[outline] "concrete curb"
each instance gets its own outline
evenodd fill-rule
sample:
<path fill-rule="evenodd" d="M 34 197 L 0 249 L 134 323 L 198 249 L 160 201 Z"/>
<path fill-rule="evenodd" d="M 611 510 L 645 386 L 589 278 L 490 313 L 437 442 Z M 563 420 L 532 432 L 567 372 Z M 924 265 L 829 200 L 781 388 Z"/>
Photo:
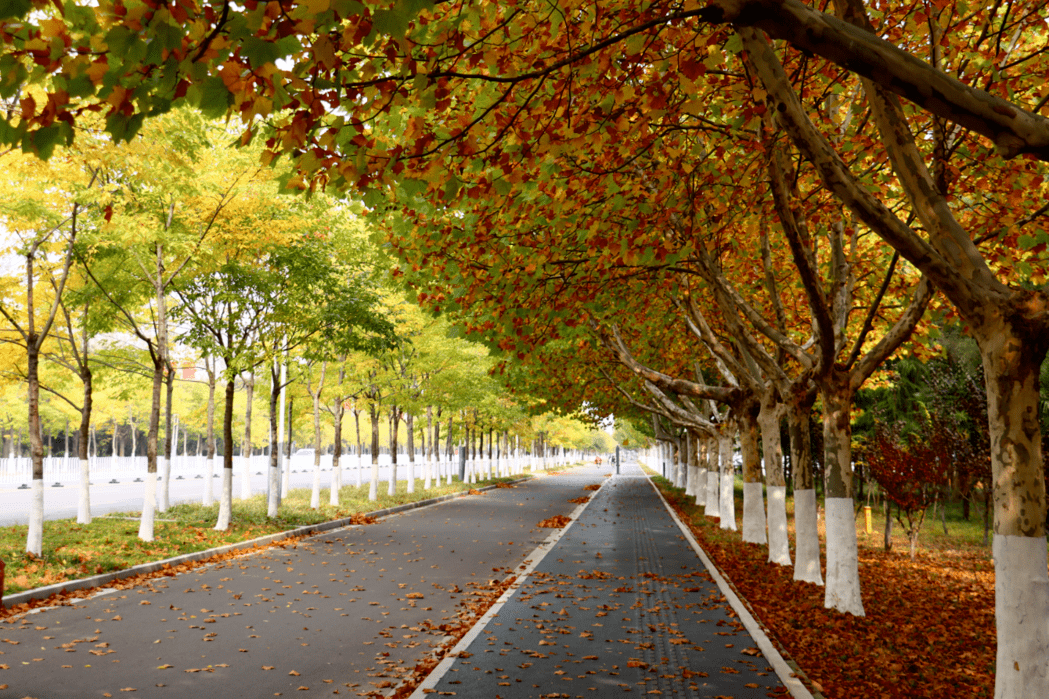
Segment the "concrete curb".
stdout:
<path fill-rule="evenodd" d="M 318 534 L 353 525 L 352 517 L 309 525 L 215 548 L 186 554 L 166 559 L 141 564 L 130 568 L 28 590 L 3 597 L 0 606 L 8 608 L 35 600 L 43 600 L 60 593 L 104 586 L 114 581 L 159 571 L 166 567 L 209 559 L 233 551 L 267 546 L 283 539 Z M 453 499 L 469 496 L 471 492 L 468 490 L 364 513 L 364 516 L 380 518 L 441 503 Z M 498 484 L 472 489 L 482 492 L 498 488 Z M 512 485 L 530 480 L 533 476 L 508 482 Z"/>
<path fill-rule="evenodd" d="M 754 617 L 748 605 L 739 597 L 734 588 L 704 551 L 687 525 L 681 520 L 652 480 L 648 477 L 649 483 L 691 546 L 704 563 L 715 582 L 747 630 L 755 640 L 762 653 L 774 669 L 780 680 L 795 699 L 816 699 L 801 680 L 804 674 L 793 660 L 784 659 L 777 645 L 772 642 L 761 623 Z"/>

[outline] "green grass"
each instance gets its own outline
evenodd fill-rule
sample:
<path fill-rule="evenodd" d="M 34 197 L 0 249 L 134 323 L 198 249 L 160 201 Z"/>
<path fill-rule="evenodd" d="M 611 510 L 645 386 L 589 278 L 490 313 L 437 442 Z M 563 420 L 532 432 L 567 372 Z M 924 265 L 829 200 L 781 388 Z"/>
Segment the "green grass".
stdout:
<path fill-rule="evenodd" d="M 0 558 L 6 565 L 4 595 L 25 590 L 130 567 L 141 564 L 248 540 L 270 534 L 377 510 L 512 480 L 517 478 L 498 478 L 471 485 L 457 482 L 423 491 L 421 478 L 417 480 L 414 493 L 408 494 L 406 481 L 398 482 L 395 495 L 387 496 L 387 483 L 380 482 L 378 500 L 368 501 L 368 487 L 345 486 L 340 489 L 340 506 L 328 506 L 329 489 L 321 490 L 321 507 L 310 509 L 311 489 L 293 489 L 282 503 L 278 518 L 268 519 L 265 495 L 259 494 L 247 500 L 233 500 L 232 524 L 226 532 L 213 530 L 218 514 L 218 505 L 205 506 L 192 503 L 176 505 L 156 515 L 153 542 L 138 539 L 138 512 L 118 513 L 96 517 L 91 524 L 83 525 L 72 519 L 45 522 L 42 555 L 35 558 L 24 551 L 28 526 L 22 525 L 0 527 Z"/>

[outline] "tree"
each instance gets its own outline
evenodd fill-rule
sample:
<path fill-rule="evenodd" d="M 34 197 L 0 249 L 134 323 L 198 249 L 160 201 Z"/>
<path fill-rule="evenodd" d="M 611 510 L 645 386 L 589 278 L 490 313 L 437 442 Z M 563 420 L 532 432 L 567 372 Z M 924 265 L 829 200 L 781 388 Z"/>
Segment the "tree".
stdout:
<path fill-rule="evenodd" d="M 28 428 L 33 472 L 32 493 L 26 551 L 35 556 L 42 555 L 43 519 L 43 467 L 44 449 L 41 432 L 39 367 L 43 349 L 54 327 L 73 262 L 83 190 L 93 187 L 98 176 L 89 168 L 80 170 L 75 156 L 65 163 L 74 173 L 65 172 L 55 179 L 67 187 L 41 188 L 52 168 L 28 158 L 7 153 L 5 172 L 14 176 L 11 189 L 29 195 L 0 209 L 0 224 L 8 233 L 14 245 L 10 251 L 23 261 L 22 299 L 16 298 L 8 285 L 0 301 L 0 312 L 10 326 L 8 342 L 13 340 L 25 350 L 26 358 Z"/>

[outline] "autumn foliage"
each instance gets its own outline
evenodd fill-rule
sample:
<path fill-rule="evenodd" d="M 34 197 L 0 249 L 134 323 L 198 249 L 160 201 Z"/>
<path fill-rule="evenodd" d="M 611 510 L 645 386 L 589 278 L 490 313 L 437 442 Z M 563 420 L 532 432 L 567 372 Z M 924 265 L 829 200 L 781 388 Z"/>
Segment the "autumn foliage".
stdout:
<path fill-rule="evenodd" d="M 903 437 L 891 428 L 879 426 L 863 452 L 871 475 L 881 488 L 887 499 L 897 506 L 896 518 L 907 533 L 910 544 L 911 559 L 915 557 L 916 542 L 926 511 L 941 494 L 948 481 L 949 440 L 936 421 L 929 419 L 923 434 Z"/>

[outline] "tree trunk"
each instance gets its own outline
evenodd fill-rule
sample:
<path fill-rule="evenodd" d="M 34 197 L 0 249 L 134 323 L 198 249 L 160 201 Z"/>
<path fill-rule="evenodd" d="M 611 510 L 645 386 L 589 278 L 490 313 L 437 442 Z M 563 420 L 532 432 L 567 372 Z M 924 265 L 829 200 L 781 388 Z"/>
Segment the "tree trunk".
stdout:
<path fill-rule="evenodd" d="M 279 466 L 280 449 L 279 444 L 278 405 L 281 390 L 280 379 L 275 362 L 270 368 L 271 388 L 269 398 L 269 432 L 270 454 L 268 473 L 267 515 L 270 519 L 278 516 L 280 491 Z"/>
<path fill-rule="evenodd" d="M 425 476 L 424 485 L 424 490 L 430 490 L 432 486 L 432 480 L 434 465 L 435 446 L 437 438 L 437 433 L 434 429 L 432 404 L 426 407 L 426 431 L 429 436 L 427 440 Z"/>
<path fill-rule="evenodd" d="M 214 475 L 214 463 L 216 452 L 216 442 L 214 428 L 216 377 L 216 372 L 211 360 L 205 358 L 205 368 L 208 375 L 208 397 L 206 417 L 206 435 L 207 451 L 205 481 L 202 502 L 203 506 L 210 506 L 214 501 L 213 479 Z"/>
<path fill-rule="evenodd" d="M 815 392 L 799 391 L 792 399 L 788 407 L 788 418 L 794 490 L 795 516 L 796 556 L 794 571 L 794 580 L 823 585 L 821 566 L 816 492 L 814 488 L 812 467 L 810 418 Z"/>
<path fill-rule="evenodd" d="M 742 537 L 744 542 L 764 545 L 767 541 L 766 536 L 766 520 L 761 469 L 761 460 L 758 445 L 758 414 L 760 407 L 756 401 L 752 401 L 739 410 L 739 435 L 741 450 L 744 485 L 743 520 Z"/>
<path fill-rule="evenodd" d="M 175 367 L 169 362 L 165 362 L 166 375 L 165 380 L 166 387 L 165 402 L 165 434 L 163 463 L 158 501 L 158 508 L 161 513 L 166 512 L 169 507 L 173 431 L 174 427 L 173 423 L 172 406 Z"/>
<path fill-rule="evenodd" d="M 710 441 L 709 453 L 710 465 L 707 475 L 706 491 L 704 512 L 705 516 L 716 519 L 720 518 L 719 494 L 720 490 L 720 439 L 718 435 L 714 435 Z"/>
<path fill-rule="evenodd" d="M 891 535 L 893 524 L 893 519 L 891 515 L 891 502 L 886 498 L 884 501 L 884 505 L 885 525 L 883 537 L 883 547 L 886 552 L 891 551 L 892 547 L 892 540 Z"/>
<path fill-rule="evenodd" d="M 138 535 L 144 541 L 154 541 L 154 524 L 157 488 L 157 477 L 158 437 L 164 372 L 165 364 L 159 354 L 154 354 L 153 359 L 154 364 L 149 429 L 147 437 L 147 475 L 145 481 L 143 504 Z"/>
<path fill-rule="evenodd" d="M 222 531 L 227 530 L 231 521 L 232 507 L 233 448 L 233 412 L 235 392 L 235 382 L 231 376 L 227 381 L 225 389 L 225 400 L 223 420 L 223 463 L 222 490 L 219 511 L 215 530 Z"/>
<path fill-rule="evenodd" d="M 448 469 L 447 482 L 449 485 L 452 483 L 454 467 L 452 463 L 453 455 L 453 418 L 450 414 L 448 418 L 446 442 L 447 458 L 449 465 Z"/>
<path fill-rule="evenodd" d="M 735 531 L 737 527 L 735 517 L 734 482 L 733 441 L 734 426 L 730 420 L 724 427 L 719 436 L 720 476 L 719 508 L 720 514 L 720 528 Z"/>
<path fill-rule="evenodd" d="M 334 447 L 331 483 L 329 495 L 329 504 L 334 507 L 338 507 L 342 480 L 341 458 L 342 454 L 342 425 L 344 414 L 343 401 L 341 397 L 336 400 L 333 409 Z M 342 380 L 344 368 L 340 367 L 340 385 Z"/>
<path fill-rule="evenodd" d="M 243 467 L 242 476 L 241 499 L 249 500 L 252 494 L 251 479 L 251 465 L 253 448 L 252 443 L 252 408 L 255 378 L 253 370 L 249 370 L 245 383 L 246 400 L 244 438 L 242 450 Z"/>
<path fill-rule="evenodd" d="M 363 453 L 359 419 L 361 411 L 355 407 L 353 410 L 355 425 L 357 459 L 356 488 L 362 487 Z"/>
<path fill-rule="evenodd" d="M 78 435 L 77 446 L 80 470 L 80 484 L 77 522 L 81 524 L 88 524 L 92 521 L 90 502 L 90 464 L 89 455 L 90 431 L 93 402 L 93 375 L 86 361 L 86 354 L 85 361 L 81 369 L 81 378 L 83 386 L 83 402 L 81 410 L 81 419 Z"/>
<path fill-rule="evenodd" d="M 851 452 L 851 430 L 850 411 L 853 397 L 847 372 L 834 369 L 818 382 L 823 405 L 826 533 L 827 571 L 825 593 L 825 607 L 859 616 L 864 616 L 858 571 L 858 556 L 853 503 Z"/>
<path fill-rule="evenodd" d="M 414 468 L 415 464 L 414 429 L 414 419 L 412 413 L 407 413 L 405 416 L 406 429 L 407 433 L 406 440 L 406 444 L 408 460 L 407 469 L 407 493 L 414 493 L 415 477 Z"/>
<path fill-rule="evenodd" d="M 326 362 L 322 362 L 320 374 L 316 391 L 314 391 L 308 378 L 307 383 L 307 388 L 311 395 L 313 406 L 314 440 L 314 450 L 313 479 L 310 505 L 311 509 L 318 509 L 320 504 L 321 466 L 321 443 L 320 402 L 324 384 L 326 369 Z"/>
<path fill-rule="evenodd" d="M 398 437 L 399 427 L 399 410 L 395 404 L 390 410 L 390 441 L 391 461 L 389 475 L 387 494 L 391 497 L 396 494 Z"/>
<path fill-rule="evenodd" d="M 1049 696 L 1049 671 L 1046 666 L 1049 649 L 1049 583 L 1045 527 L 1046 504 L 1039 410 L 1039 372 L 1049 335 L 999 318 L 997 322 L 989 321 L 974 330 L 981 352 L 986 388 L 994 493 L 994 529 L 993 546 L 997 639 L 996 697 L 1022 697 Z"/>
<path fill-rule="evenodd" d="M 378 464 L 379 438 L 379 423 L 378 408 L 375 402 L 369 402 L 369 414 L 371 426 L 371 474 L 368 500 L 373 501 L 377 501 L 377 493 L 379 470 Z"/>
<path fill-rule="evenodd" d="M 768 527 L 769 561 L 778 564 L 787 566 L 791 565 L 786 510 L 786 483 L 784 475 L 780 423 L 785 407 L 779 400 L 779 396 L 775 391 L 767 390 L 763 398 L 757 420 L 761 435 L 761 440 L 768 494 Z"/>
<path fill-rule="evenodd" d="M 32 471 L 32 486 L 30 512 L 26 549 L 27 553 L 38 557 L 42 555 L 42 542 L 44 515 L 43 450 L 39 406 L 39 339 L 35 332 L 29 332 L 27 339 L 27 362 L 28 422 Z M 30 304 L 29 313 L 35 312 Z"/>

